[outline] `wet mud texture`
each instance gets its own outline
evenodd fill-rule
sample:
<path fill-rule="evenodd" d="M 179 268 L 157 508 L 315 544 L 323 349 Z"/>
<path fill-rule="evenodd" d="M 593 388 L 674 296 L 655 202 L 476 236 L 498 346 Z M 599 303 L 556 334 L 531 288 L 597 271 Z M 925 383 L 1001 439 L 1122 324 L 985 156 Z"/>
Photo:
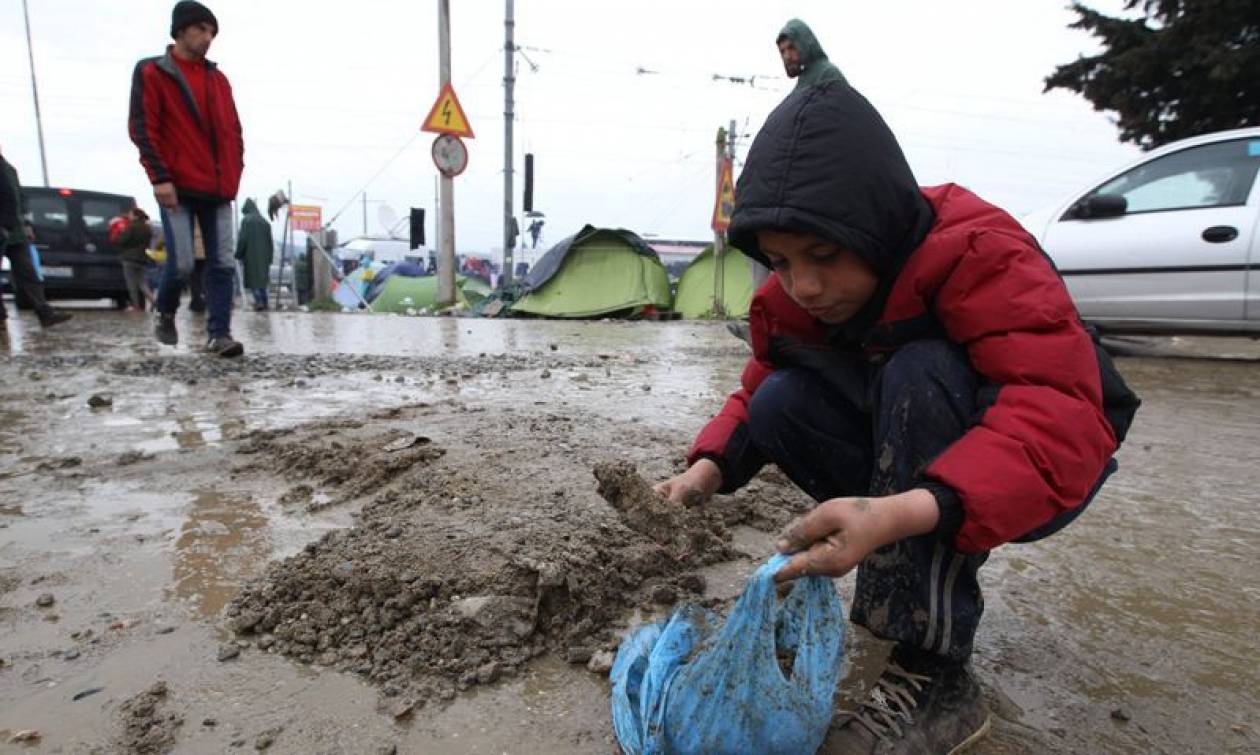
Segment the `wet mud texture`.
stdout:
<path fill-rule="evenodd" d="M 141 755 L 155 755 L 174 751 L 177 732 L 184 722 L 181 715 L 165 710 L 169 692 L 166 683 L 159 681 L 146 690 L 125 701 L 120 708 L 123 724 L 123 731 L 116 745 L 119 751 Z"/>
<path fill-rule="evenodd" d="M 475 406 L 437 407 L 419 405 L 389 410 L 370 422 L 336 420 L 249 435 L 238 449 L 241 474 L 280 469 L 291 486 L 284 499 L 364 500 L 355 527 L 329 532 L 294 556 L 271 566 L 264 577 L 248 585 L 226 610 L 234 633 L 257 649 L 356 674 L 381 687 L 383 707 L 402 718 L 420 705 L 452 700 L 460 690 L 516 676 L 530 659 L 548 652 L 606 673 L 606 665 L 590 660 L 613 652 L 631 610 L 700 599 L 706 584 L 698 568 L 731 558 L 729 526 L 746 522 L 777 526 L 799 513 L 800 499 L 794 492 L 724 499 L 702 509 L 679 508 L 657 497 L 632 460 L 608 460 L 607 439 L 619 436 L 629 448 L 682 447 L 681 439 L 636 426 L 616 428 L 611 421 L 580 412 L 486 411 Z M 670 474 L 666 461 L 657 463 L 647 480 Z M 780 484 L 762 481 L 761 493 Z"/>

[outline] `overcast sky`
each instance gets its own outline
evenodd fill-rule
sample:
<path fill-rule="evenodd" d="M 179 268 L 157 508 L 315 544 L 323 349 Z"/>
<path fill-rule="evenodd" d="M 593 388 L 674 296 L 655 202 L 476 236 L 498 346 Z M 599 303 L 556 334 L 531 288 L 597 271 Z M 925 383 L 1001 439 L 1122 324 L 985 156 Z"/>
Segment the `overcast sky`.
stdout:
<path fill-rule="evenodd" d="M 785 20 L 796 15 L 811 25 L 834 63 L 877 106 L 898 136 L 921 184 L 961 183 L 1018 215 L 1058 200 L 1137 155 L 1136 149 L 1119 143 L 1109 118 L 1068 92 L 1041 93 L 1044 78 L 1056 66 L 1097 50 L 1092 37 L 1066 27 L 1073 18 L 1061 0 L 909 0 L 885 2 L 730 0 L 722 3 L 645 0 L 517 0 L 516 177 L 515 208 L 520 214 L 523 152 L 536 154 L 535 206 L 548 215 L 543 243 L 554 242 L 588 222 L 669 238 L 706 239 L 713 204 L 715 133 L 734 118 L 740 132 L 754 132 L 793 83 L 784 77 L 773 41 Z M 215 0 L 208 3 L 222 27 L 210 53 L 232 82 L 244 129 L 246 167 L 239 196 L 263 198 L 292 181 L 296 202 L 323 205 L 325 221 L 348 205 L 335 224 L 343 241 L 363 231 L 364 212 L 355 194 L 367 186 L 367 229 L 380 234 L 383 215 L 405 216 L 408 206 L 434 207 L 433 135 L 417 131 L 438 92 L 437 1 L 359 0 L 353 3 Z M 149 210 L 157 209 L 125 127 L 133 62 L 161 52 L 167 44 L 171 2 L 154 0 L 28 0 L 51 184 L 132 194 Z M 452 82 L 475 131 L 467 172 L 455 179 L 457 246 L 462 253 L 497 250 L 502 241 L 504 4 L 501 0 L 452 0 Z M 42 182 L 21 0 L 0 4 L 0 147 L 28 185 Z M 1116 14 L 1121 0 L 1098 0 L 1091 6 Z M 752 87 L 713 77 L 757 77 Z"/>

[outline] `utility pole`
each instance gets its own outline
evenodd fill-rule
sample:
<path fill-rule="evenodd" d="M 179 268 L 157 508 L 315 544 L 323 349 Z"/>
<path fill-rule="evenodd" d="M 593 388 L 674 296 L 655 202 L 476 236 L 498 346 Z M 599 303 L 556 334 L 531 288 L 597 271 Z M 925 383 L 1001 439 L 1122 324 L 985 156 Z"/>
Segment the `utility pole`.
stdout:
<path fill-rule="evenodd" d="M 440 179 L 440 193 L 439 236 L 441 245 L 437 259 L 438 275 L 438 307 L 452 307 L 456 302 L 455 287 L 455 244 L 454 219 L 453 177 L 443 174 Z M 444 88 L 450 84 L 451 75 L 450 26 L 449 0 L 438 0 L 439 26 L 440 86 Z"/>
<path fill-rule="evenodd" d="M 715 229 L 714 234 L 713 254 L 714 266 L 714 283 L 713 312 L 716 317 L 725 317 L 724 296 L 723 258 L 725 250 L 725 243 L 724 232 Z M 727 143 L 728 135 L 726 129 L 719 127 L 716 142 L 716 190 L 720 193 L 723 169 L 723 162 L 727 155 Z M 731 121 L 732 129 L 735 124 Z"/>
<path fill-rule="evenodd" d="M 515 55 L 514 34 L 514 0 L 505 0 L 505 63 L 504 86 L 505 93 L 504 164 L 504 194 L 503 263 L 502 280 L 505 287 L 512 282 L 514 261 L 513 216 L 513 131 L 514 59 Z"/>
<path fill-rule="evenodd" d="M 50 186 L 45 151 L 45 146 L 35 69 L 27 0 L 23 0 L 23 8 L 26 34 L 28 45 L 28 55 L 31 77 L 39 146 L 43 181 L 45 187 Z"/>

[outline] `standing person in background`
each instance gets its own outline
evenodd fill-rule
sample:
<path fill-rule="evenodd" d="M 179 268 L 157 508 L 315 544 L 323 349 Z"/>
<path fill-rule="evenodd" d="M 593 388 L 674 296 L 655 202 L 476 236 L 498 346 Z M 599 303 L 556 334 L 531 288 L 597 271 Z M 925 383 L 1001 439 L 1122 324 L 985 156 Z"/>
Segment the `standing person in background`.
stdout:
<path fill-rule="evenodd" d="M 42 326 L 51 327 L 71 319 L 72 315 L 53 310 L 45 299 L 43 283 L 36 270 L 31 251 L 31 243 L 34 239 L 33 229 L 25 222 L 26 208 L 18 174 L 15 168 L 0 153 L 0 248 L 9 259 L 11 280 L 14 291 L 30 302 Z M 8 319 L 4 308 L 0 304 L 0 320 Z"/>
<path fill-rule="evenodd" d="M 244 270 L 243 275 L 244 286 L 252 293 L 254 311 L 264 311 L 268 308 L 267 289 L 271 263 L 274 255 L 274 246 L 270 223 L 261 215 L 254 200 L 250 198 L 245 201 L 242 211 L 242 220 L 238 235 L 236 258 L 242 262 Z"/>
<path fill-rule="evenodd" d="M 820 43 L 808 25 L 799 19 L 791 19 L 783 27 L 775 41 L 787 76 L 798 80 L 793 91 L 829 81 L 847 82 L 840 70 L 830 62 Z M 768 279 L 769 269 L 756 260 L 750 260 L 754 290 L 759 289 Z M 743 328 L 744 335 L 735 334 L 747 341 L 747 329 Z"/>
<path fill-rule="evenodd" d="M 120 258 L 131 304 L 129 311 L 144 312 L 147 305 L 151 306 L 155 300 L 155 296 L 145 280 L 145 269 L 148 258 L 146 252 L 152 240 L 153 231 L 147 213 L 137 207 L 129 212 L 127 225 L 118 237 L 116 244 L 121 250 Z"/>
<path fill-rule="evenodd" d="M 811 86 L 832 81 L 847 82 L 840 70 L 831 62 L 809 26 L 799 19 L 794 18 L 788 21 L 778 35 L 776 42 L 787 77 L 797 79 L 794 93 Z"/>
<path fill-rule="evenodd" d="M 179 341 L 175 323 L 180 291 L 193 273 L 195 259 L 193 237 L 194 224 L 200 228 L 206 249 L 207 352 L 226 357 L 241 356 L 244 346 L 231 337 L 234 265 L 231 202 L 236 195 L 243 166 L 243 143 L 241 127 L 228 79 L 206 55 L 219 30 L 217 19 L 207 7 L 193 0 L 182 0 L 173 7 L 170 34 L 175 41 L 162 56 L 140 60 L 134 69 L 130 105 L 129 130 L 160 206 L 168 256 L 158 289 L 156 336 L 163 344 L 174 345 Z"/>

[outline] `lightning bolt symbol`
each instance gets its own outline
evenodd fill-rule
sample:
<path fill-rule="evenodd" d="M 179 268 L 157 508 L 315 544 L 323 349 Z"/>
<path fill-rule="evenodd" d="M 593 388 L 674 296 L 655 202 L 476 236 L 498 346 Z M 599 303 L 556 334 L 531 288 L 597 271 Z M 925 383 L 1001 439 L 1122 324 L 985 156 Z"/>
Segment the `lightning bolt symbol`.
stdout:
<path fill-rule="evenodd" d="M 443 118 L 444 125 L 450 126 L 451 114 L 451 103 L 449 99 L 443 102 L 441 111 Z"/>

